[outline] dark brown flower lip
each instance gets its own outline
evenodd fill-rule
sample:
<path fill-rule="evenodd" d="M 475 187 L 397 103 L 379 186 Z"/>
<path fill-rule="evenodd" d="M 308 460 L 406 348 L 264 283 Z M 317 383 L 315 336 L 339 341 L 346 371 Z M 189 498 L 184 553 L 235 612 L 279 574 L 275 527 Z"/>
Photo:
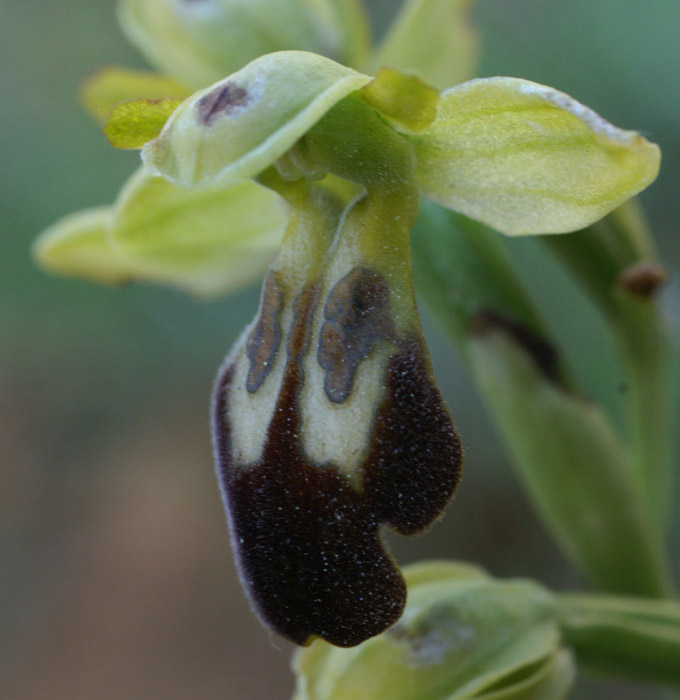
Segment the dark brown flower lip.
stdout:
<path fill-rule="evenodd" d="M 404 535 L 422 531 L 440 515 L 457 485 L 461 474 L 462 448 L 433 379 L 421 339 L 415 336 L 398 340 L 385 368 L 385 392 L 376 411 L 369 449 L 360 469 L 361 487 L 356 489 L 336 465 L 311 463 L 301 447 L 298 400 L 304 379 L 302 361 L 309 348 L 311 319 L 319 302 L 318 285 L 309 285 L 295 301 L 283 381 L 259 458 L 254 464 L 234 465 L 231 447 L 230 401 L 235 373 L 233 362 L 223 369 L 216 384 L 213 407 L 213 424 L 217 471 L 224 498 L 241 579 L 255 610 L 266 624 L 297 644 L 306 644 L 317 636 L 343 648 L 355 645 L 385 630 L 401 616 L 406 598 L 406 587 L 398 568 L 381 541 L 379 529 L 385 523 Z"/>

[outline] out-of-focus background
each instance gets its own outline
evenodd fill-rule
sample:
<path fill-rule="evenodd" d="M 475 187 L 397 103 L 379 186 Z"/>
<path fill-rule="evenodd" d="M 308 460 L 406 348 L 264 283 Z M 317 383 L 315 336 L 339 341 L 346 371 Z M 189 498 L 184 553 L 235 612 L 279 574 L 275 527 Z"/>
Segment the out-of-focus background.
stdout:
<path fill-rule="evenodd" d="M 277 700 L 289 697 L 294 683 L 288 669 L 291 645 L 265 632 L 249 611 L 236 577 L 212 465 L 207 408 L 212 378 L 225 352 L 256 310 L 258 289 L 206 304 L 167 290 L 140 285 L 118 290 L 45 275 L 33 266 L 28 250 L 35 235 L 54 220 L 79 208 L 110 202 L 137 161 L 137 153 L 114 151 L 76 103 L 78 85 L 90 72 L 105 64 L 146 65 L 117 29 L 113 2 L 3 0 L 0 4 L 0 300 L 0 697 L 10 700 L 218 700 Z M 478 0 L 475 15 L 483 43 L 479 75 L 516 75 L 559 87 L 622 127 L 639 129 L 663 148 L 664 162 L 659 180 L 644 196 L 665 262 L 676 274 L 680 263 L 680 88 L 680 3 L 676 0 Z M 444 520 L 426 535 L 412 540 L 389 538 L 401 563 L 429 557 L 460 558 L 480 563 L 499 576 L 532 576 L 558 588 L 583 585 L 546 535 L 519 486 L 464 369 L 426 319 L 436 370 L 467 449 L 465 481 Z M 582 379 L 595 398 L 614 396 L 620 377 L 598 315 L 530 239 L 508 243 L 568 352 L 583 367 Z M 635 699 L 653 697 L 650 690 L 583 679 L 573 697 Z M 377 34 L 397 7 L 396 0 L 369 1 Z M 676 323 L 680 314 L 680 294 L 676 279 L 667 287 L 664 300 Z M 679 554 L 676 517 L 674 556 Z"/>

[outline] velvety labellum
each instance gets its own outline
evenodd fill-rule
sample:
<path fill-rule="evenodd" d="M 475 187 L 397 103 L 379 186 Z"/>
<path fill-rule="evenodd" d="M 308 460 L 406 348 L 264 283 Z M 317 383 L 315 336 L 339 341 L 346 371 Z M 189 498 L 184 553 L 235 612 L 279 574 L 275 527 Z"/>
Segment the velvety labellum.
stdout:
<path fill-rule="evenodd" d="M 218 475 L 226 502 L 232 538 L 242 580 L 256 611 L 270 627 L 300 645 L 319 637 L 339 646 L 353 646 L 385 630 L 401 616 L 406 598 L 405 583 L 392 557 L 386 552 L 378 530 L 385 523 L 404 535 L 421 531 L 440 515 L 459 481 L 462 449 L 434 380 L 419 332 L 395 338 L 386 280 L 376 272 L 357 267 L 330 289 L 324 301 L 318 284 L 308 284 L 294 299 L 285 340 L 279 341 L 280 299 L 272 275 L 266 280 L 260 314 L 247 342 L 251 376 L 261 376 L 262 358 L 270 352 L 286 352 L 284 371 L 259 458 L 252 464 L 236 464 L 232 442 L 232 415 L 239 410 L 234 383 L 242 353 L 236 353 L 224 367 L 216 384 L 213 416 Z M 303 383 L 324 377 L 323 371 L 305 378 L 303 359 L 312 352 L 326 372 L 325 398 L 330 422 L 335 408 L 352 390 L 351 375 L 377 342 L 389 342 L 393 349 L 383 369 L 384 390 L 374 410 L 366 454 L 360 468 L 360 487 L 355 486 L 336 464 L 314 464 L 302 449 L 299 400 Z M 317 342 L 312 342 L 315 317 L 322 320 Z M 258 387 L 274 380 L 273 375 L 251 383 Z M 252 338 L 260 338 L 261 352 Z"/>

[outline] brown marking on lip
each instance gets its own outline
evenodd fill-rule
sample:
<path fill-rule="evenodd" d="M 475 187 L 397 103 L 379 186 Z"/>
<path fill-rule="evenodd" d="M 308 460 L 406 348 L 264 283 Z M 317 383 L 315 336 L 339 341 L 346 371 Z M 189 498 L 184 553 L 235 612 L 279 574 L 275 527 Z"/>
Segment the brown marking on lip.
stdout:
<path fill-rule="evenodd" d="M 393 337 L 394 332 L 389 305 L 389 289 L 383 277 L 374 271 L 366 268 L 356 267 L 336 283 L 328 296 L 324 309 L 324 322 L 321 329 L 318 352 L 318 362 L 326 371 L 324 390 L 330 401 L 337 403 L 344 401 L 350 393 L 356 370 L 360 362 L 367 357 L 377 339 Z"/>
<path fill-rule="evenodd" d="M 364 476 L 364 493 L 380 520 L 389 523 L 399 534 L 413 534 L 426 528 L 439 516 L 455 491 L 462 473 L 463 450 L 439 391 L 426 364 L 424 351 L 420 340 L 413 338 L 401 343 L 401 351 L 390 360 L 387 372 L 385 397 L 376 415 L 372 441 L 368 457 L 362 468 Z"/>
<path fill-rule="evenodd" d="M 260 387 L 272 368 L 280 342 L 281 334 L 279 319 L 283 303 L 283 290 L 276 277 L 276 273 L 272 271 L 268 275 L 264 284 L 258 320 L 249 335 L 246 347 L 246 353 L 250 363 L 246 384 L 247 391 L 254 394 Z"/>
<path fill-rule="evenodd" d="M 216 119 L 221 115 L 228 115 L 233 113 L 237 109 L 246 105 L 249 101 L 248 90 L 231 82 L 228 82 L 213 90 L 201 98 L 197 104 L 198 119 L 200 123 L 206 126 L 211 126 Z"/>
<path fill-rule="evenodd" d="M 251 465 L 233 465 L 232 460 L 229 411 L 233 367 L 225 366 L 217 383 L 213 414 L 217 470 L 226 503 L 232 540 L 242 581 L 255 610 L 269 626 L 300 645 L 320 636 L 336 646 L 351 647 L 383 631 L 400 617 L 406 600 L 406 585 L 395 563 L 383 545 L 379 533 L 380 522 L 389 521 L 399 532 L 414 532 L 430 524 L 450 498 L 460 475 L 461 447 L 426 366 L 424 351 L 418 339 L 402 343 L 386 369 L 386 394 L 378 410 L 369 454 L 362 467 L 365 475 L 364 488 L 357 491 L 335 465 L 310 463 L 300 446 L 300 421 L 297 404 L 303 380 L 303 359 L 309 348 L 311 322 L 318 299 L 318 289 L 311 285 L 296 299 L 283 382 L 260 459 Z"/>
<path fill-rule="evenodd" d="M 559 364 L 559 354 L 556 348 L 546 339 L 528 327 L 496 312 L 491 310 L 485 310 L 474 315 L 470 322 L 470 331 L 477 335 L 482 336 L 494 329 L 501 329 L 513 338 L 529 355 L 542 373 L 551 381 L 555 383 L 560 383 Z"/>
<path fill-rule="evenodd" d="M 617 280 L 618 285 L 627 291 L 634 295 L 644 299 L 651 298 L 660 286 L 666 282 L 667 278 L 667 272 L 661 265 L 647 261 L 641 261 L 624 269 L 620 274 Z"/>

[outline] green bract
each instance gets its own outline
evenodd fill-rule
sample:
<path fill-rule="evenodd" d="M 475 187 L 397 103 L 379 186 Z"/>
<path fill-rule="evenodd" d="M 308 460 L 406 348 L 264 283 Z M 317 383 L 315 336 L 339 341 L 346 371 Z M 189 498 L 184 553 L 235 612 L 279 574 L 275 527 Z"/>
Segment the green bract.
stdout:
<path fill-rule="evenodd" d="M 293 660 L 298 682 L 294 700 L 381 700 L 414 700 L 513 699 L 558 700 L 566 696 L 574 677 L 574 667 L 569 653 L 562 647 L 551 595 L 537 584 L 525 580 L 496 581 L 480 569 L 462 564 L 430 562 L 404 568 L 410 598 L 401 620 L 384 634 L 351 649 L 338 649 L 320 640 L 298 652 Z"/>

